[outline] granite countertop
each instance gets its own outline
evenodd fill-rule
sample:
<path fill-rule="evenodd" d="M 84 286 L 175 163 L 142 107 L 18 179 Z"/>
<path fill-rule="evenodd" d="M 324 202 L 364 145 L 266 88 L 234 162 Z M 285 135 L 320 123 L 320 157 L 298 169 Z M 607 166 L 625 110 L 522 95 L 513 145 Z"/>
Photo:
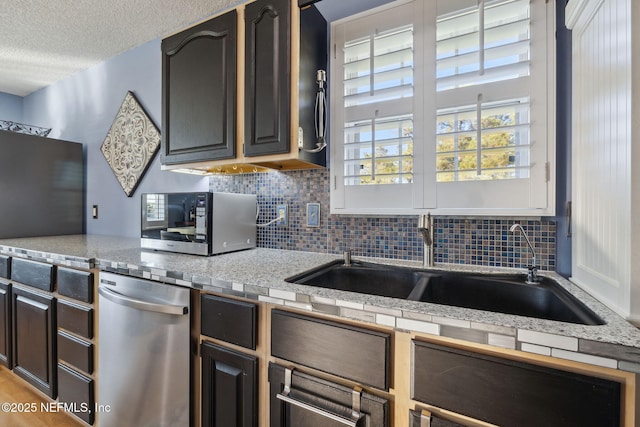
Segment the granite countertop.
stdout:
<path fill-rule="evenodd" d="M 281 305 L 345 317 L 397 328 L 453 337 L 536 353 L 571 357 L 578 353 L 587 353 L 602 360 L 601 365 L 618 368 L 617 363 L 625 364 L 624 369 L 640 372 L 640 331 L 621 317 L 570 282 L 553 272 L 541 272 L 559 281 L 561 285 L 607 322 L 601 326 L 588 326 L 412 301 L 389 298 L 287 283 L 283 279 L 340 258 L 336 255 L 260 248 L 207 257 L 142 250 L 139 245 L 139 239 L 122 237 L 91 235 L 66 236 L 8 239 L 0 239 L 0 253 L 46 261 L 81 268 L 93 268 L 151 279 L 172 284 L 240 296 Z M 440 265 L 435 268 L 489 272 L 514 272 L 514 269 L 494 269 L 454 265 Z M 382 259 L 370 259 L 358 258 L 366 261 L 420 268 L 420 263 Z"/>

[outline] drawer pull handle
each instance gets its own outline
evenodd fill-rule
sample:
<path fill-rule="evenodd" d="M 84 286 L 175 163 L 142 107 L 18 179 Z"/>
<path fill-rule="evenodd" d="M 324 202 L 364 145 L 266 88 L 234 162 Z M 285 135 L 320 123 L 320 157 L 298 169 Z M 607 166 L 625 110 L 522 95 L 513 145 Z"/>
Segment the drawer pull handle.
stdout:
<path fill-rule="evenodd" d="M 352 414 L 351 419 L 338 414 L 333 413 L 322 408 L 316 406 L 296 399 L 290 396 L 291 386 L 292 370 L 287 368 L 285 370 L 285 380 L 283 392 L 276 395 L 277 398 L 285 402 L 338 422 L 347 426 L 356 427 L 359 421 L 364 415 L 360 411 L 360 404 L 362 389 L 356 386 L 353 391 L 353 399 Z"/>
<path fill-rule="evenodd" d="M 431 427 L 431 412 L 430 412 L 426 410 L 422 410 L 420 416 L 420 427 Z"/>

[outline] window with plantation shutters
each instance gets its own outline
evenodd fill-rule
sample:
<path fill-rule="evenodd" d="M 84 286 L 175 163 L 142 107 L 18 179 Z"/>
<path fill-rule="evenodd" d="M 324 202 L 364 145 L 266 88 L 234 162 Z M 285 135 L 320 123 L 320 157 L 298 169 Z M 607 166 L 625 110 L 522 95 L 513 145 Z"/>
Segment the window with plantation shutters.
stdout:
<path fill-rule="evenodd" d="M 413 179 L 412 159 L 413 151 L 413 120 L 412 109 L 405 104 L 412 104 L 413 92 L 413 25 L 403 25 L 399 27 L 376 31 L 368 35 L 345 41 L 343 45 L 344 57 L 344 108 L 347 116 L 356 119 L 344 122 L 344 185 L 389 184 L 411 183 Z"/>
<path fill-rule="evenodd" d="M 422 9 L 420 5 L 405 2 L 400 5 L 395 4 L 359 17 L 355 20 L 349 19 L 332 27 L 334 54 L 332 60 L 334 65 L 331 92 L 340 96 L 332 97 L 332 105 L 340 107 L 331 109 L 332 140 L 338 140 L 331 153 L 332 168 L 338 172 L 333 178 L 333 188 L 341 190 L 333 193 L 332 206 L 339 208 L 372 209 L 379 210 L 382 199 L 395 209 L 402 207 L 411 209 L 413 185 L 415 181 L 414 146 L 415 98 L 421 99 L 422 93 L 416 93 L 416 86 L 420 76 L 415 74 L 416 64 L 420 56 L 419 42 L 416 42 L 415 10 Z"/>
<path fill-rule="evenodd" d="M 530 165 L 530 105 L 528 93 L 531 63 L 530 24 L 530 0 L 469 0 L 454 3 L 449 0 L 437 0 L 436 44 L 436 87 L 439 104 L 449 104 L 445 107 L 438 105 L 436 120 L 437 182 L 528 178 Z M 467 99 L 468 105 L 455 105 L 451 98 Z"/>
<path fill-rule="evenodd" d="M 331 208 L 334 213 L 386 213 L 415 214 L 426 210 L 438 214 L 552 215 L 554 210 L 553 192 L 554 104 L 553 67 L 555 56 L 553 16 L 555 7 L 544 0 L 461 0 L 401 1 L 332 24 L 331 121 Z"/>

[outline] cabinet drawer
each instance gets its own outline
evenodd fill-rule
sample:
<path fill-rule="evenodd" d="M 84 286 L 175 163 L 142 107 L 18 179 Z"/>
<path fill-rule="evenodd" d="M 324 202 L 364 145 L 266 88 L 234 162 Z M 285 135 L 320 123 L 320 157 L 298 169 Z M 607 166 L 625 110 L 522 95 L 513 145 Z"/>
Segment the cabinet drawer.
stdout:
<path fill-rule="evenodd" d="M 5 278 L 10 278 L 11 258 L 11 257 L 0 255 L 0 277 Z"/>
<path fill-rule="evenodd" d="M 474 418 L 502 426 L 532 427 L 556 425 L 577 426 L 620 426 L 620 399 L 621 387 L 619 383 L 598 378 L 500 358 L 418 341 L 414 341 L 414 371 L 412 377 L 413 399 Z"/>
<path fill-rule="evenodd" d="M 68 405 L 68 410 L 84 421 L 89 424 L 93 424 L 94 420 L 95 394 L 94 396 L 94 381 L 87 377 L 63 364 L 58 364 L 58 391 L 59 401 Z"/>
<path fill-rule="evenodd" d="M 68 364 L 89 374 L 93 373 L 93 344 L 75 337 L 63 331 L 58 331 L 58 358 Z"/>
<path fill-rule="evenodd" d="M 58 267 L 57 272 L 57 288 L 59 294 L 81 301 L 88 303 L 93 303 L 94 291 L 94 276 L 93 272 L 81 271 L 63 267 Z"/>
<path fill-rule="evenodd" d="M 11 264 L 11 279 L 17 282 L 37 288 L 46 291 L 52 292 L 54 289 L 55 266 L 45 263 L 17 258 L 13 258 Z"/>
<path fill-rule="evenodd" d="M 273 356 L 381 389 L 388 390 L 390 374 L 390 334 L 302 315 L 276 310 L 272 310 L 271 343 Z"/>
<path fill-rule="evenodd" d="M 238 301 L 211 295 L 202 295 L 201 300 L 201 324 L 202 334 L 214 338 L 255 350 L 256 346 L 257 314 L 257 305 L 252 303 Z"/>
<path fill-rule="evenodd" d="M 58 300 L 58 309 L 57 314 L 58 326 L 69 331 L 77 334 L 88 339 L 93 338 L 93 309 L 91 308 L 69 302 L 68 301 Z"/>
<path fill-rule="evenodd" d="M 287 378 L 287 370 L 282 366 L 270 362 L 268 374 L 270 409 L 269 413 L 271 426 L 294 427 L 344 427 L 343 419 L 353 420 L 354 397 L 359 397 L 361 419 L 356 426 L 386 427 L 390 426 L 390 405 L 387 399 L 364 392 L 359 395 L 351 388 L 294 370 L 290 372 L 290 382 Z M 284 389 L 288 385 L 288 390 Z M 336 416 L 341 420 L 336 420 Z"/>

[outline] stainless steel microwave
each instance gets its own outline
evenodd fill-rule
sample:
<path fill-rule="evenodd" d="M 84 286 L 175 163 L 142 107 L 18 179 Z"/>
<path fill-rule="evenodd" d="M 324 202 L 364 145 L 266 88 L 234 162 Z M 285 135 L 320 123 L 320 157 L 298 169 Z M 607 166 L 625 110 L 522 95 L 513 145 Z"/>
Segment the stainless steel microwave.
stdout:
<path fill-rule="evenodd" d="M 198 193 L 142 193 L 141 248 L 207 256 L 256 247 L 256 223 L 257 195 L 228 193 L 202 192 Z"/>

